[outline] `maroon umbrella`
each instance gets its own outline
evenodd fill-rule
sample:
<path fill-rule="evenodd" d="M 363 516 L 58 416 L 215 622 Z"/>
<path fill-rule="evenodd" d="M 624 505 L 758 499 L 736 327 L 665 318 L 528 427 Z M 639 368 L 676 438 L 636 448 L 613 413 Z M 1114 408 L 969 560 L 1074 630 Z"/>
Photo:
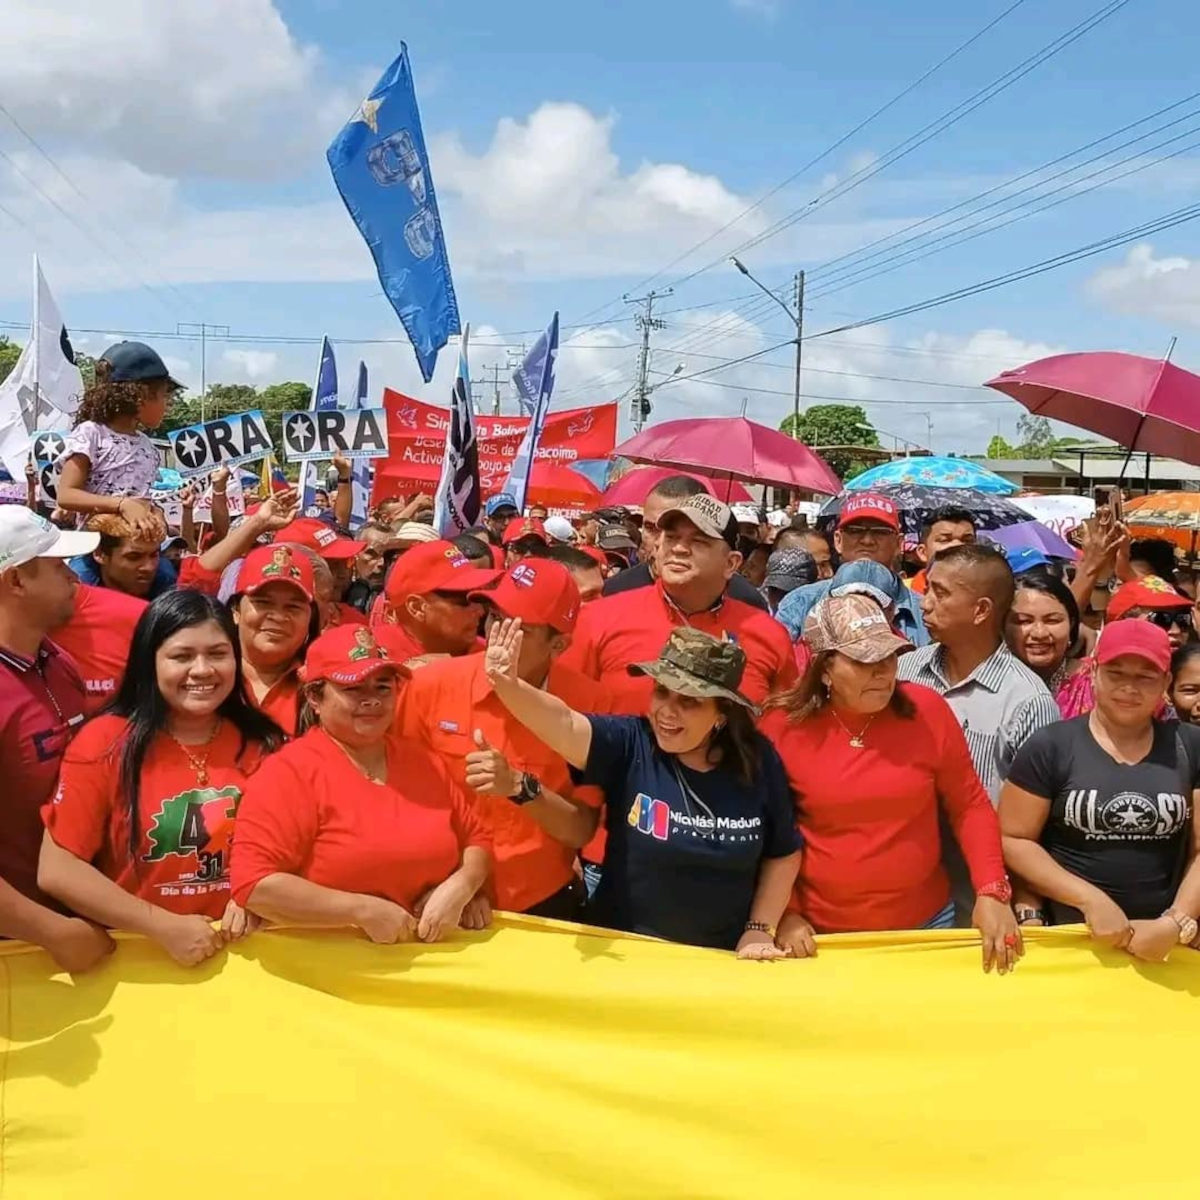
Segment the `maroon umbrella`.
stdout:
<path fill-rule="evenodd" d="M 841 491 L 842 483 L 823 460 L 801 442 L 744 417 L 683 419 L 652 426 L 616 448 L 614 454 L 637 461 L 689 471 L 693 469 L 718 480 L 756 482 L 832 495 Z M 718 485 L 715 490 L 722 498 L 726 489 Z"/>
<path fill-rule="evenodd" d="M 1128 450 L 1154 453 L 1200 465 L 1200 377 L 1167 362 L 1113 351 L 1055 355 L 1000 374 L 985 385 L 1012 397 L 1032 413 L 1071 424 L 1116 441 Z"/>
<path fill-rule="evenodd" d="M 689 472 L 681 472 L 676 468 L 649 466 L 638 466 L 629 470 L 605 489 L 599 506 L 643 506 L 650 492 L 665 479 L 684 474 L 700 483 L 710 493 L 719 486 L 713 479 Z M 742 484 L 726 481 L 719 488 L 723 498 L 730 502 L 752 502 L 753 498 Z"/>

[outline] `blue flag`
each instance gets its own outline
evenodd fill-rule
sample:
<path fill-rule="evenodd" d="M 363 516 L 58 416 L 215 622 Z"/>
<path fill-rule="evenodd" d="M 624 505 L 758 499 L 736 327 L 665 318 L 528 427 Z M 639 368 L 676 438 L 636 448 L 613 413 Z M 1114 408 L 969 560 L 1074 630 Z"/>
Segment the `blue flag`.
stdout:
<path fill-rule="evenodd" d="M 368 515 L 372 480 L 372 466 L 373 460 L 365 458 L 352 459 L 352 493 L 351 526 L 356 528 L 366 520 Z M 348 409 L 360 409 L 368 407 L 368 371 L 365 363 L 360 361 L 355 395 L 352 402 L 342 405 Z"/>
<path fill-rule="evenodd" d="M 316 381 L 309 410 L 331 410 L 338 408 L 338 389 L 336 363 L 334 353 L 327 337 L 324 336 Z M 300 474 L 301 514 L 307 516 L 317 516 L 322 510 L 316 506 L 316 489 L 326 490 L 325 479 L 318 479 L 315 463 L 306 462 L 302 465 Z"/>
<path fill-rule="evenodd" d="M 450 538 L 478 524 L 482 504 L 481 497 L 478 444 L 472 403 L 467 352 L 470 326 L 461 337 L 458 368 L 452 396 L 449 425 L 440 477 L 435 496 L 434 528 L 445 538 Z"/>
<path fill-rule="evenodd" d="M 344 203 L 373 254 L 381 285 L 411 340 L 425 382 L 431 381 L 438 352 L 453 334 L 460 333 L 460 318 L 405 45 L 401 52 L 327 150 L 327 161 Z"/>
<path fill-rule="evenodd" d="M 512 379 L 517 391 L 522 415 L 533 416 L 537 410 L 547 353 L 550 348 L 550 328 L 540 336 L 520 366 L 513 374 Z M 553 327 L 557 336 L 557 321 Z"/>
<path fill-rule="evenodd" d="M 514 496 L 518 512 L 524 511 L 531 472 L 537 447 L 545 421 L 555 381 L 555 372 L 559 335 L 559 315 L 556 311 L 550 324 L 513 378 L 521 395 L 524 409 L 526 397 L 522 376 L 527 380 L 533 378 L 533 371 L 536 366 L 536 391 L 531 391 L 533 402 L 530 422 L 512 465 L 504 490 Z"/>

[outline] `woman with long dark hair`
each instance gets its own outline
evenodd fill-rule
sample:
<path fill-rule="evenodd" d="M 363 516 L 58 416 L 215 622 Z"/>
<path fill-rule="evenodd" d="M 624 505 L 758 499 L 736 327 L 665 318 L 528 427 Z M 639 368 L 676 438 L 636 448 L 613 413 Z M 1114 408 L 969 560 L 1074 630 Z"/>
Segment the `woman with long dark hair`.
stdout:
<path fill-rule="evenodd" d="M 647 718 L 582 715 L 554 696 L 521 680 L 517 672 L 522 636 L 519 620 L 505 620 L 490 627 L 484 668 L 499 700 L 533 733 L 567 761 L 580 781 L 605 791 L 607 835 L 601 878 L 592 901 L 590 919 L 603 926 L 689 944 L 736 950 L 742 958 L 776 958 L 787 953 L 775 944 L 775 932 L 794 883 L 799 858 L 786 779 L 778 755 L 753 726 L 750 703 L 739 690 L 746 660 L 742 648 L 686 626 L 674 630 L 657 661 L 631 664 L 629 673 L 651 677 L 655 685 Z M 565 797 L 547 797 L 530 813 L 540 820 L 546 803 L 563 807 L 551 832 L 561 829 L 563 814 L 579 821 L 579 846 L 595 833 L 599 813 Z"/>
<path fill-rule="evenodd" d="M 1190 725 L 1200 724 L 1200 643 L 1192 642 L 1173 652 L 1171 663 L 1171 684 L 1169 692 L 1170 700 L 1180 721 Z"/>
<path fill-rule="evenodd" d="M 42 812 L 46 827 L 39 866 L 39 885 L 79 913 L 109 927 L 139 932 L 160 943 L 179 964 L 194 965 L 213 955 L 223 943 L 248 933 L 253 922 L 230 898 L 229 863 L 232 829 L 245 781 L 284 738 L 278 727 L 248 702 L 242 690 L 238 638 L 230 616 L 218 600 L 186 589 L 153 600 L 135 627 L 125 678 L 113 702 L 82 729 L 65 754 L 57 794 Z"/>
<path fill-rule="evenodd" d="M 1006 639 L 1012 652 L 1041 678 L 1054 696 L 1073 673 L 1081 666 L 1082 658 L 1074 657 L 1079 649 L 1081 618 L 1075 596 L 1063 581 L 1044 568 L 1035 568 L 1015 575 L 1015 594 L 1006 625 Z"/>
<path fill-rule="evenodd" d="M 95 364 L 95 382 L 85 392 L 75 416 L 75 425 L 58 460 L 61 470 L 56 503 L 65 510 L 86 515 L 109 513 L 121 517 L 133 527 L 138 537 L 149 538 L 155 533 L 154 510 L 147 497 L 159 466 L 159 454 L 144 430 L 157 428 L 163 421 L 171 395 L 178 387 L 157 352 L 142 343 L 125 341 L 109 347 Z"/>
<path fill-rule="evenodd" d="M 814 934 L 953 927 L 955 913 L 942 856 L 939 815 L 944 808 L 967 864 L 976 896 L 972 922 L 982 933 L 984 970 L 1010 971 L 1023 949 L 1010 905 L 1012 891 L 1004 869 L 997 818 L 973 767 L 965 737 L 945 699 L 929 688 L 897 681 L 897 655 L 912 644 L 893 632 L 882 609 L 866 595 L 829 596 L 808 613 L 802 633 L 814 656 L 798 686 L 776 698 L 761 726 L 781 755 L 794 794 L 797 829 L 803 839 L 803 858 L 792 902 L 779 930 L 779 942 L 800 957 L 815 953 Z"/>

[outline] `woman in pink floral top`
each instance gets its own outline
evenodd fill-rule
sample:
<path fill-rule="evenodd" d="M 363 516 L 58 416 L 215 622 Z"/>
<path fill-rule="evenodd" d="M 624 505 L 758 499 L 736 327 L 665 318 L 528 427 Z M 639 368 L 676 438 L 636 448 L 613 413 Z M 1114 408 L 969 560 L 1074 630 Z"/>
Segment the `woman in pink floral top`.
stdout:
<path fill-rule="evenodd" d="M 76 416 L 75 425 L 58 460 L 61 470 L 56 500 L 61 508 L 80 514 L 80 522 L 98 512 L 121 516 L 140 535 L 150 536 L 158 527 L 158 520 L 148 498 L 160 461 L 155 446 L 142 430 L 155 428 L 162 423 L 171 394 L 181 386 L 172 379 L 161 357 L 149 347 L 139 342 L 121 342 L 109 348 L 96 363 L 96 382 L 85 393 Z"/>

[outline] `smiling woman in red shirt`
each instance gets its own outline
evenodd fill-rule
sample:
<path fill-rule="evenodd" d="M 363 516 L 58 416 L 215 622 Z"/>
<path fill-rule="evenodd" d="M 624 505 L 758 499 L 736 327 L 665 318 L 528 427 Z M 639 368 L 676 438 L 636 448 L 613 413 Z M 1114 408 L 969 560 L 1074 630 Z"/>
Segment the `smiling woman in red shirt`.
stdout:
<path fill-rule="evenodd" d="M 952 927 L 954 914 L 948 879 L 941 863 L 939 808 L 945 810 L 968 866 L 977 897 L 972 922 L 982 933 L 984 970 L 1010 971 L 1022 951 L 1003 862 L 997 818 L 972 765 L 965 737 L 947 703 L 928 687 L 896 682 L 897 654 L 911 645 L 891 630 L 883 610 L 866 595 L 829 596 L 811 611 L 804 624 L 804 638 L 815 656 L 798 686 L 777 698 L 760 726 L 781 756 L 791 784 L 804 848 L 792 903 L 778 930 L 778 941 L 799 956 L 815 953 L 813 933 Z"/>
<path fill-rule="evenodd" d="M 280 924 L 321 927 L 358 927 L 374 942 L 435 941 L 455 927 L 482 928 L 491 917 L 485 902 L 475 900 L 488 878 L 491 862 L 490 837 L 470 801 L 431 752 L 412 740 L 389 737 L 396 713 L 399 668 L 366 627 L 338 626 L 321 635 L 308 650 L 303 670 L 306 732 L 276 755 L 253 782 L 240 812 L 232 871 L 234 896 L 259 916 Z"/>
<path fill-rule="evenodd" d="M 303 553 L 286 544 L 255 547 L 245 558 L 238 574 L 237 591 L 229 602 L 238 628 L 246 697 L 290 736 L 297 732 L 300 696 L 299 669 L 306 647 L 320 629 L 319 611 L 314 599 L 314 567 Z"/>
<path fill-rule="evenodd" d="M 263 757 L 282 742 L 282 731 L 245 700 L 240 684 L 235 632 L 228 612 L 215 600 L 192 590 L 167 593 L 150 604 L 134 631 L 127 673 L 111 707 L 87 723 L 66 751 L 55 798 L 42 809 L 45 827 L 38 872 L 39 885 L 77 912 L 107 926 L 141 933 L 161 944 L 179 964 L 194 965 L 216 953 L 223 943 L 250 931 L 254 923 L 230 898 L 229 853 L 233 824 L 245 781 Z"/>

